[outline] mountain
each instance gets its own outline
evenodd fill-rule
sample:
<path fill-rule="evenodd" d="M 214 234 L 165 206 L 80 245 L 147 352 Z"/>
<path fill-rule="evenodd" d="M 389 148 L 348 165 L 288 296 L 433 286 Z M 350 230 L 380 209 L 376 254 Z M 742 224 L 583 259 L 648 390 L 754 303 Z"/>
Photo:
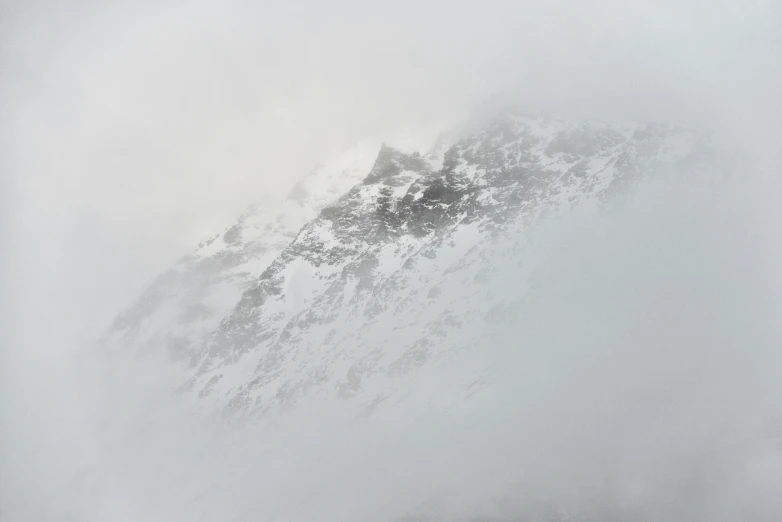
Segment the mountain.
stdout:
<path fill-rule="evenodd" d="M 537 268 L 528 255 L 531 231 L 540 219 L 586 207 L 609 209 L 633 186 L 659 173 L 675 174 L 709 167 L 711 155 L 708 137 L 687 128 L 668 124 L 613 124 L 596 121 L 574 121 L 507 111 L 457 140 L 445 153 L 442 162 L 383 146 L 362 179 L 293 235 L 253 235 L 270 248 L 243 249 L 245 263 L 257 262 L 233 289 L 246 288 L 235 306 L 220 319 L 213 313 L 208 326 L 215 328 L 204 338 L 205 326 L 186 342 L 193 364 L 183 390 L 210 411 L 259 415 L 285 411 L 304 404 L 341 404 L 355 415 L 371 415 L 380 405 L 394 403 L 426 368 L 444 364 L 455 354 L 480 348 L 479 325 L 513 321 L 525 294 L 507 295 L 497 289 L 510 277 L 533 285 Z M 205 246 L 212 259 L 234 256 L 231 228 L 221 241 Z M 215 267 L 208 280 L 237 279 L 235 265 Z M 465 375 L 464 389 L 480 385 L 480 378 Z M 206 339 L 195 349 L 195 337 Z"/>
<path fill-rule="evenodd" d="M 147 357 L 138 372 L 101 374 L 89 397 L 99 396 L 101 445 L 96 475 L 120 498 L 151 498 L 137 517 L 197 520 L 641 520 L 649 510 L 700 503 L 689 484 L 693 467 L 704 465 L 709 482 L 722 453 L 723 408 L 735 403 L 736 391 L 752 385 L 731 369 L 748 356 L 743 343 L 726 350 L 735 337 L 731 324 L 760 314 L 751 277 L 736 275 L 735 245 L 745 246 L 743 223 L 707 209 L 679 178 L 711 181 L 720 170 L 709 136 L 679 125 L 569 120 L 505 110 L 424 156 L 382 145 L 330 162 L 305 179 L 278 208 L 254 209 L 160 277 L 132 308 L 120 315 L 105 340 L 120 350 L 171 354 L 180 396 L 171 399 L 167 382 L 162 393 Z M 723 293 L 714 292 L 714 283 L 725 280 L 742 281 Z M 682 455 L 697 455 L 703 462 L 681 465 Z M 711 368 L 726 368 L 713 379 L 699 376 Z M 682 441 L 682 428 L 696 430 Z M 656 199 L 655 189 L 671 191 Z"/>

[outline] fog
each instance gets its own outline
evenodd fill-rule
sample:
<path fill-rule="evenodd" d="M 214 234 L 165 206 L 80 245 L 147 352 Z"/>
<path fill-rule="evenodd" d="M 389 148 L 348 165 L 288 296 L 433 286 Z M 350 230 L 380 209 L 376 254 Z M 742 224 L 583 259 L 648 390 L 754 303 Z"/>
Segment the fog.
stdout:
<path fill-rule="evenodd" d="M 393 520 L 406 515 L 452 518 L 482 516 L 510 519 L 560 512 L 589 520 L 779 520 L 782 515 L 780 300 L 779 142 L 782 137 L 782 7 L 774 0 L 698 2 L 401 2 L 371 5 L 365 2 L 26 2 L 5 0 L 0 7 L 0 91 L 1 255 L 0 520 Z M 534 254 L 544 268 L 517 326 L 487 330 L 481 355 L 452 363 L 492 374 L 492 394 L 446 408 L 429 407 L 431 397 L 453 394 L 446 368 L 427 371 L 403 408 L 364 424 L 344 421 L 344 411 L 301 411 L 270 428 L 195 416 L 167 394 L 161 369 L 148 361 L 131 371 L 86 364 L 82 355 L 110 321 L 158 272 L 230 221 L 249 204 L 275 202 L 320 160 L 366 137 L 421 151 L 442 131 L 509 101 L 542 112 L 609 119 L 685 121 L 714 130 L 723 151 L 736 162 L 731 183 L 713 180 L 648 187 L 611 215 L 579 215 L 539 228 Z M 509 283 L 497 291 L 525 292 Z"/>

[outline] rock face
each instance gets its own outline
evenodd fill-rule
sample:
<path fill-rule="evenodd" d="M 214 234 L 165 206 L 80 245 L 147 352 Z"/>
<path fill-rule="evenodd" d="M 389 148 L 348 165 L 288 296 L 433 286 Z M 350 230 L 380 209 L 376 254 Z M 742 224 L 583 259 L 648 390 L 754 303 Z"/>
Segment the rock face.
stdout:
<path fill-rule="evenodd" d="M 232 413 L 263 415 L 292 408 L 302 403 L 341 402 L 357 415 L 369 415 L 384 403 L 391 404 L 411 378 L 428 365 L 443 363 L 452 354 L 481 346 L 470 324 L 510 321 L 523 295 L 505 295 L 497 290 L 505 277 L 531 278 L 535 268 L 524 259 L 530 230 L 542 216 L 568 212 L 580 206 L 608 207 L 635 184 L 656 173 L 706 168 L 711 154 L 707 138 L 690 130 L 669 125 L 612 124 L 590 121 L 567 121 L 510 111 L 452 144 L 441 161 L 417 154 L 407 154 L 383 145 L 371 166 L 341 196 L 306 223 L 246 217 L 162 277 L 135 307 L 119 317 L 112 330 L 134 340 L 156 337 L 176 353 L 188 355 L 192 363 L 183 389 L 207 408 Z M 188 293 L 199 296 L 179 308 L 167 326 L 159 310 Z M 219 307 L 204 303 L 219 288 L 231 294 Z M 200 321 L 198 328 L 181 328 L 182 323 Z"/>

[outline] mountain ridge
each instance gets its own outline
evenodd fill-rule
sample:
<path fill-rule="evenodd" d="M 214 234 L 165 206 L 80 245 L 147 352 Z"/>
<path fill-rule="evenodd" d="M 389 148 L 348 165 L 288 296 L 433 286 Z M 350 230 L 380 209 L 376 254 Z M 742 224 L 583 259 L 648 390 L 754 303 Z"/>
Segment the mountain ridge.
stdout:
<path fill-rule="evenodd" d="M 127 350 L 143 353 L 165 353 L 175 361 L 187 360 L 205 335 L 214 328 L 239 299 L 243 291 L 293 238 L 303 224 L 316 215 L 318 211 L 360 179 L 372 163 L 379 145 L 372 141 L 364 141 L 320 165 L 296 184 L 283 201 L 269 208 L 251 206 L 240 215 L 236 222 L 199 244 L 195 250 L 182 258 L 170 269 L 160 274 L 130 306 L 118 314 L 99 342 L 102 349 Z"/>
<path fill-rule="evenodd" d="M 691 168 L 708 164 L 708 138 L 686 128 L 664 124 L 630 124 L 618 127 L 594 121 L 576 122 L 510 112 L 496 118 L 478 132 L 462 138 L 446 151 L 441 168 L 435 170 L 420 155 L 406 154 L 384 145 L 368 175 L 303 227 L 245 293 L 197 352 L 194 374 L 187 384 L 202 401 L 213 401 L 220 411 L 261 413 L 293 407 L 302 398 L 320 390 L 344 400 L 358 397 L 369 380 L 379 390 L 395 387 L 393 381 L 442 356 L 440 345 L 481 309 L 497 312 L 503 305 L 483 295 L 472 310 L 453 303 L 454 297 L 443 291 L 460 271 L 473 272 L 463 283 L 477 295 L 482 284 L 491 279 L 494 260 L 510 255 L 496 252 L 503 249 L 523 257 L 523 236 L 541 216 L 589 204 L 605 207 L 658 170 Z M 385 392 L 368 392 L 361 400 L 366 407 L 384 399 Z M 387 335 L 399 335 L 398 325 L 407 324 L 398 347 L 388 347 Z"/>

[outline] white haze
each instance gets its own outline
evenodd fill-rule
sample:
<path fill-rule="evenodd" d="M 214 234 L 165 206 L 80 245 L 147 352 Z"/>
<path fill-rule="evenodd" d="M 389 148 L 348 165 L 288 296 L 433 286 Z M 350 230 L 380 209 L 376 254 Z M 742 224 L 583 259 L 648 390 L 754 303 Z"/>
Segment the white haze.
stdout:
<path fill-rule="evenodd" d="M 779 520 L 782 516 L 780 304 L 778 177 L 782 113 L 782 8 L 775 0 L 735 2 L 397 2 L 393 3 L 171 2 L 6 2 L 0 22 L 0 162 L 2 218 L 2 383 L 0 387 L 0 520 L 387 520 L 409 511 L 514 518 L 540 505 L 624 520 Z M 537 253 L 549 269 L 530 299 L 524 320 L 511 331 L 486 331 L 487 345 L 478 359 L 455 362 L 469 368 L 495 368 L 493 395 L 451 409 L 427 410 L 426 397 L 449 394 L 447 375 L 428 375 L 431 389 L 417 390 L 404 414 L 346 428 L 336 411 L 292 417 L 272 433 L 190 417 L 178 405 L 155 394 L 160 377 L 151 369 L 143 391 L 89 370 L 70 357 L 161 269 L 250 203 L 278 198 L 316 162 L 366 136 L 417 148 L 490 96 L 561 114 L 620 119 L 682 119 L 715 128 L 725 149 L 739 153 L 738 182 L 733 185 L 649 187 L 632 205 L 608 217 L 580 216 L 541 230 Z M 140 408 L 155 422 L 134 426 Z"/>

